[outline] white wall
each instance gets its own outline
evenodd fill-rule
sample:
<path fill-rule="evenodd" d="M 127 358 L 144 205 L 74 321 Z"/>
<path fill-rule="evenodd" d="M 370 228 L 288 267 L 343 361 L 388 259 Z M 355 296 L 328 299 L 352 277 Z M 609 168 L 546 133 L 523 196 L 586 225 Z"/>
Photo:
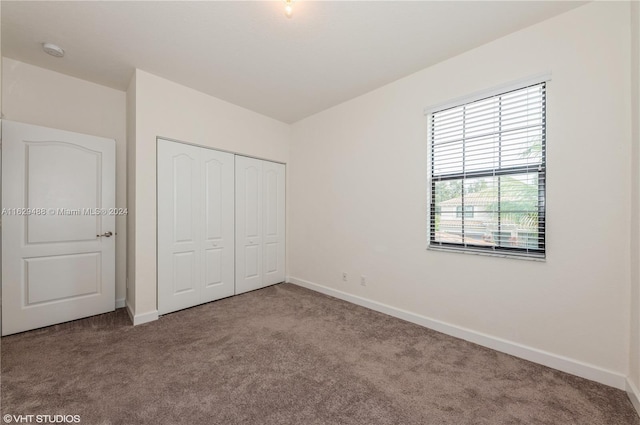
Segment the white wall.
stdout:
<path fill-rule="evenodd" d="M 4 119 L 116 139 L 116 205 L 120 208 L 126 208 L 126 140 L 125 93 L 120 91 L 7 58 L 3 58 L 2 62 L 2 102 Z M 126 216 L 117 216 L 116 221 L 116 298 L 122 306 L 125 298 L 126 258 Z"/>
<path fill-rule="evenodd" d="M 134 241 L 133 267 L 134 279 L 128 283 L 135 292 L 134 311 L 136 323 L 151 320 L 157 315 L 156 294 L 156 137 L 163 137 L 285 163 L 289 162 L 290 126 L 280 122 L 137 69 L 135 79 L 135 177 L 135 194 Z"/>
<path fill-rule="evenodd" d="M 631 308 L 629 380 L 630 386 L 628 390 L 636 408 L 640 415 L 640 271 L 640 2 L 631 2 L 631 25 L 632 33 L 631 37 L 632 43 L 631 47 L 632 99 L 632 144 L 633 148 L 631 157 L 632 167 L 632 188 L 631 245 L 631 294 L 630 298 Z"/>
<path fill-rule="evenodd" d="M 577 366 L 578 372 L 591 371 L 594 378 L 622 388 L 629 368 L 630 208 L 630 24 L 628 3 L 591 3 L 468 52 L 304 120 L 293 125 L 290 176 L 290 274 L 295 281 L 321 285 L 494 338 L 520 350 Z M 548 128 L 547 261 L 539 262 L 427 251 L 427 130 L 422 108 L 546 71 L 552 71 L 552 80 L 548 85 Z M 367 276 L 367 287 L 359 285 L 359 275 Z M 342 282 L 341 272 L 349 273 L 349 282 Z"/>

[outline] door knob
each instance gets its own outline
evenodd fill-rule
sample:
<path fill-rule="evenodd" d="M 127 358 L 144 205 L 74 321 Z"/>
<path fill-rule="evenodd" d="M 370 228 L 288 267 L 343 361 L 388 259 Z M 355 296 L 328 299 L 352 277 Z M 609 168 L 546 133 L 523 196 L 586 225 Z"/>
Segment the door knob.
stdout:
<path fill-rule="evenodd" d="M 95 235 L 98 237 L 110 237 L 114 234 L 110 231 L 105 232 L 104 234 L 100 235 Z"/>

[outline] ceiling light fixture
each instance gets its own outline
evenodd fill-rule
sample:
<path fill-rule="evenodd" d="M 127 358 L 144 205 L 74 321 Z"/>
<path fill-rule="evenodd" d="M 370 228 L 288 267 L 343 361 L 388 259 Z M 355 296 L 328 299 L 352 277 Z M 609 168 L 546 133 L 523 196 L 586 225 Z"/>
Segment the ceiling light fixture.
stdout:
<path fill-rule="evenodd" d="M 43 43 L 42 47 L 44 52 L 50 55 L 58 58 L 63 57 L 65 53 L 63 49 L 60 47 L 54 44 L 50 43 Z"/>
<path fill-rule="evenodd" d="M 292 16 L 293 9 L 292 8 L 292 0 L 285 0 L 285 15 L 287 18 L 291 18 Z"/>

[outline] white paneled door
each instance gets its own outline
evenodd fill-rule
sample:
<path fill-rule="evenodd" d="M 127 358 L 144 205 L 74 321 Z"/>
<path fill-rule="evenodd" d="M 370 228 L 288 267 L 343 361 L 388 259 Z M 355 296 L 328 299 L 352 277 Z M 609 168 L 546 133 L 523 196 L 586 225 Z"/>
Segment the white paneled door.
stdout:
<path fill-rule="evenodd" d="M 263 287 L 285 281 L 285 165 L 267 161 L 263 161 L 263 234 Z"/>
<path fill-rule="evenodd" d="M 263 257 L 263 245 L 262 241 L 263 231 L 262 160 L 240 156 L 236 156 L 236 285 L 237 294 L 263 287 L 262 273 Z"/>
<path fill-rule="evenodd" d="M 284 281 L 285 277 L 285 165 L 241 156 L 236 157 L 236 294 L 253 290 Z"/>
<path fill-rule="evenodd" d="M 159 139 L 157 148 L 158 196 L 158 311 L 163 314 L 233 295 L 234 289 L 234 155 L 227 153 Z"/>
<path fill-rule="evenodd" d="M 2 336 L 111 311 L 115 309 L 115 167 L 115 141 L 102 138 L 7 121 L 2 121 Z"/>

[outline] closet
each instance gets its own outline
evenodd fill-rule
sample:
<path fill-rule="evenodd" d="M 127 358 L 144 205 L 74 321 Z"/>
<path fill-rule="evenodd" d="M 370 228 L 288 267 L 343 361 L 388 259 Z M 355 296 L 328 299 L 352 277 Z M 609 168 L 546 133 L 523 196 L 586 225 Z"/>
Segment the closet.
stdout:
<path fill-rule="evenodd" d="M 158 312 L 163 314 L 285 281 L 285 165 L 172 141 L 158 139 L 157 162 Z"/>

